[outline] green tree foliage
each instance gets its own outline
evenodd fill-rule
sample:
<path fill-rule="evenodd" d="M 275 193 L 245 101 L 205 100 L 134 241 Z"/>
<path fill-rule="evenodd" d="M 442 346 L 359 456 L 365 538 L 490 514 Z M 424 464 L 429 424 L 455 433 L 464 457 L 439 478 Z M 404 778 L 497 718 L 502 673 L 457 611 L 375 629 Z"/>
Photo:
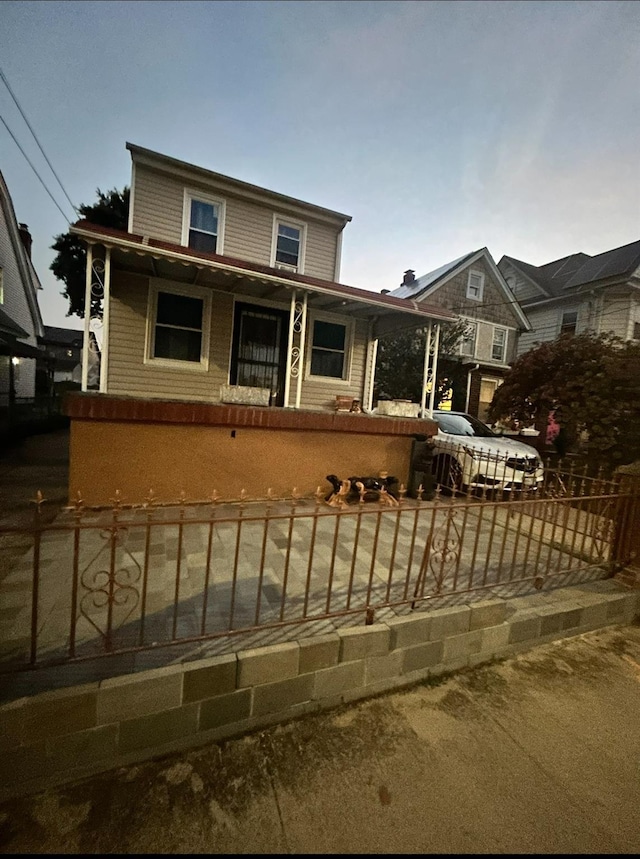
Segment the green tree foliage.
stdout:
<path fill-rule="evenodd" d="M 609 466 L 630 462 L 640 458 L 640 344 L 632 342 L 624 343 L 614 336 L 582 334 L 577 336 L 564 335 L 556 340 L 543 344 L 519 357 L 496 392 L 489 411 L 489 421 L 511 417 L 528 424 L 533 423 L 544 433 L 549 414 L 553 411 L 568 446 L 575 448 L 582 440 L 589 451 Z"/>
<path fill-rule="evenodd" d="M 375 385 L 375 399 L 409 399 L 415 402 L 421 402 L 424 365 L 425 343 L 425 329 L 419 329 L 414 331 L 380 339 L 377 354 Z M 462 377 L 466 386 L 466 374 L 455 353 L 466 328 L 466 323 L 461 320 L 452 324 L 445 323 L 441 324 L 435 403 L 436 408 L 449 388 L 459 389 Z"/>
<path fill-rule="evenodd" d="M 52 247 L 57 253 L 50 267 L 56 278 L 64 283 L 65 287 L 61 294 L 69 300 L 68 316 L 75 315 L 83 318 L 85 307 L 85 279 L 86 249 L 83 241 L 69 232 L 56 236 Z M 98 202 L 90 205 L 84 204 L 79 207 L 81 217 L 97 225 L 127 231 L 129 203 L 129 188 L 125 187 L 122 191 L 114 189 L 105 193 L 97 189 Z M 95 314 L 100 314 L 100 299 L 95 297 L 92 301 L 92 309 Z"/>

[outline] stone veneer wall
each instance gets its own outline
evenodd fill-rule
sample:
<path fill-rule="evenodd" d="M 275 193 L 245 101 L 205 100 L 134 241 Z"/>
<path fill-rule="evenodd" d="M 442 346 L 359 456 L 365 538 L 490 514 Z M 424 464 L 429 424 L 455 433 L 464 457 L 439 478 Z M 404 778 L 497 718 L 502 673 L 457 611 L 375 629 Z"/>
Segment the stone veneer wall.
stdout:
<path fill-rule="evenodd" d="M 367 626 L 347 628 L 328 634 L 157 669 L 23 698 L 0 707 L 0 799 L 29 793 L 105 770 L 244 733 L 311 712 L 403 687 L 426 679 L 514 654 L 545 642 L 616 623 L 631 622 L 638 612 L 640 591 L 626 589 L 612 579 L 509 600 L 492 599 L 454 607 L 423 611 Z"/>

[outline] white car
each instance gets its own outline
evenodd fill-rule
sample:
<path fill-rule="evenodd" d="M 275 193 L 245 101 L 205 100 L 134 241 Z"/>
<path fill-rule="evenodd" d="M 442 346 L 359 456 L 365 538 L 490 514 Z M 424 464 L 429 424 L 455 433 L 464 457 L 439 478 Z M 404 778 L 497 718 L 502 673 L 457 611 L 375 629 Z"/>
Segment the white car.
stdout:
<path fill-rule="evenodd" d="M 525 490 L 535 491 L 542 485 L 544 474 L 542 459 L 534 448 L 514 439 L 498 435 L 477 418 L 461 412 L 433 411 L 433 419 L 438 425 L 439 431 L 433 439 L 434 444 L 432 472 L 438 484 L 450 490 L 478 490 L 506 492 Z"/>

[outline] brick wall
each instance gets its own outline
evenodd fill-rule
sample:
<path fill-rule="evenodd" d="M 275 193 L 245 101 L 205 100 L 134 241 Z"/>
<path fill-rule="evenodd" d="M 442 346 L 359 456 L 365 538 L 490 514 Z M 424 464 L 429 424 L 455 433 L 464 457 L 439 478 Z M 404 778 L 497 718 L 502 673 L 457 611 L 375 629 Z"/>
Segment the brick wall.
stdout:
<path fill-rule="evenodd" d="M 266 727 L 270 724 L 388 691 L 497 658 L 506 658 L 535 645 L 612 624 L 630 622 L 638 612 L 640 591 L 626 589 L 611 579 L 510 600 L 496 599 L 419 612 L 371 625 L 347 628 L 328 634 L 176 665 L 23 698 L 0 707 L 0 800 L 68 782 L 94 773 Z"/>

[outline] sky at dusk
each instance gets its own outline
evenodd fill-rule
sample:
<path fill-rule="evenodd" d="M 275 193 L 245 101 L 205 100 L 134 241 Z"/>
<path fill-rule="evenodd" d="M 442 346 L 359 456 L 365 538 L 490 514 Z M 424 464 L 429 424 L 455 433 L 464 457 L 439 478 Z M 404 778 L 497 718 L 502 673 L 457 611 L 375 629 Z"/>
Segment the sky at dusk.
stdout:
<path fill-rule="evenodd" d="M 418 276 L 486 245 L 497 262 L 504 253 L 538 265 L 577 251 L 594 254 L 640 239 L 640 2 L 626 2 L 476 2 L 269 1 L 251 2 L 35 2 L 0 3 L 0 65 L 51 162 L 75 205 L 94 202 L 96 189 L 121 188 L 131 180 L 126 140 L 235 178 L 352 215 L 344 233 L 341 282 L 376 291 L 398 287 L 404 270 L 412 267 Z M 50 272 L 52 238 L 68 226 L 5 129 L 0 124 L 0 167 L 9 188 L 18 220 L 29 224 L 33 237 L 33 260 L 43 286 L 40 304 L 45 324 L 80 328 L 81 319 L 67 316 L 61 285 Z M 71 221 L 75 217 L 4 85 L 0 81 L 0 112 Z"/>

